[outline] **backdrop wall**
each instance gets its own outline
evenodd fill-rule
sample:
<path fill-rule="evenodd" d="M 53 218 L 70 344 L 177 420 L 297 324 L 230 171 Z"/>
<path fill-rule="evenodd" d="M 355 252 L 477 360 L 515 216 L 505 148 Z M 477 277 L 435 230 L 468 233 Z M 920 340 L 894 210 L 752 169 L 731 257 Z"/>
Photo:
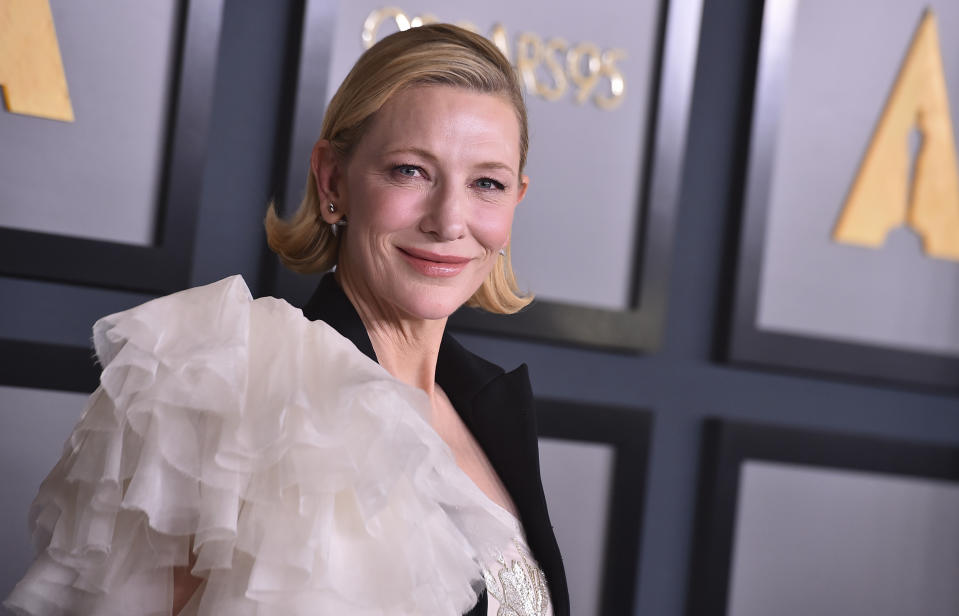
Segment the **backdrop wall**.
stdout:
<path fill-rule="evenodd" d="M 761 3 L 749 0 L 706 0 L 671 282 L 668 325 L 661 352 L 646 356 L 631 356 L 475 335 L 459 336 L 469 348 L 508 369 L 528 362 L 536 395 L 651 409 L 655 413 L 643 530 L 636 614 L 647 616 L 678 616 L 684 612 L 691 555 L 702 418 L 718 416 L 959 445 L 959 399 L 952 395 L 878 385 L 763 372 L 726 365 L 717 359 L 726 331 L 750 113 L 752 66 Z M 260 220 L 275 185 L 289 101 L 283 97 L 295 48 L 289 41 L 300 25 L 297 1 L 234 0 L 226 4 L 219 56 L 211 133 L 196 238 L 191 284 L 204 284 L 234 273 L 242 273 L 255 292 L 264 266 Z M 26 451 L 23 456 L 3 455 L 3 528 L 0 540 L 5 554 L 12 554 L 0 572 L 0 594 L 5 594 L 24 566 L 24 517 L 39 478 L 49 469 L 82 405 L 82 397 L 50 391 L 0 388 L 0 452 Z M 30 310 L 7 301 L 0 302 L 0 322 L 40 330 L 48 326 L 42 302 L 55 302 L 67 285 L 31 281 L 38 303 Z M 0 278 L 0 297 L 23 287 L 26 282 Z M 97 315 L 99 296 L 74 308 L 78 314 Z M 590 276 L 590 272 L 573 270 L 567 276 Z M 130 305 L 142 299 L 128 294 Z"/>

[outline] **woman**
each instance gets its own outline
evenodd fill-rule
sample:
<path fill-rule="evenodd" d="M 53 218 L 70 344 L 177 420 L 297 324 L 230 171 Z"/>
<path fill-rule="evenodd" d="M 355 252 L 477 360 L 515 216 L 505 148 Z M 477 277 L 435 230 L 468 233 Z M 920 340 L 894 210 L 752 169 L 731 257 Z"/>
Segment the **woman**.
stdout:
<path fill-rule="evenodd" d="M 527 116 L 513 68 L 491 43 L 458 27 L 433 25 L 391 35 L 363 54 L 332 100 L 313 154 L 306 198 L 290 222 L 267 213 L 269 245 L 297 272 L 323 271 L 335 265 L 301 313 L 278 299 L 252 299 L 239 277 L 168 296 L 97 322 L 93 336 L 104 375 L 61 459 L 44 483 L 30 513 L 41 553 L 6 605 L 25 614 L 506 614 L 535 616 L 569 614 L 565 578 L 541 487 L 526 367 L 508 374 L 463 349 L 444 332 L 448 316 L 466 302 L 498 313 L 514 312 L 530 301 L 518 294 L 509 263 L 509 232 L 514 210 L 526 192 Z"/>

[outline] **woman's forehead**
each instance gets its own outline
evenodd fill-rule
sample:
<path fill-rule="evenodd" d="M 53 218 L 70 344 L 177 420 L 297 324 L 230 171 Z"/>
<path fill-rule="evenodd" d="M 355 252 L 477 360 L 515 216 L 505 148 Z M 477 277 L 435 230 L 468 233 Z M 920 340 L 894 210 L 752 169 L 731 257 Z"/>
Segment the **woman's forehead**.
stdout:
<path fill-rule="evenodd" d="M 430 85 L 407 88 L 394 95 L 373 117 L 368 131 L 361 141 L 372 149 L 382 152 L 406 149 L 432 151 L 437 155 L 456 152 L 465 156 L 471 153 L 486 156 L 494 155 L 508 160 L 511 165 L 519 164 L 519 121 L 509 100 L 499 95 L 478 92 L 463 88 Z"/>

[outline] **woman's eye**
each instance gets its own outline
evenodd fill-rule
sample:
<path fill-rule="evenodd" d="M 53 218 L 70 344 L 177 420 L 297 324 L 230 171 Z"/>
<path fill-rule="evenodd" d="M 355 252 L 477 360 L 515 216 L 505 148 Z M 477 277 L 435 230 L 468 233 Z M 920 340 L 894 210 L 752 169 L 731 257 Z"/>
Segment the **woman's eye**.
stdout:
<path fill-rule="evenodd" d="M 421 175 L 421 171 L 419 167 L 412 165 L 399 165 L 393 168 L 396 172 L 404 176 L 413 178 Z"/>
<path fill-rule="evenodd" d="M 502 190 L 506 187 L 502 183 L 490 178 L 481 178 L 474 183 L 479 188 L 486 190 Z"/>

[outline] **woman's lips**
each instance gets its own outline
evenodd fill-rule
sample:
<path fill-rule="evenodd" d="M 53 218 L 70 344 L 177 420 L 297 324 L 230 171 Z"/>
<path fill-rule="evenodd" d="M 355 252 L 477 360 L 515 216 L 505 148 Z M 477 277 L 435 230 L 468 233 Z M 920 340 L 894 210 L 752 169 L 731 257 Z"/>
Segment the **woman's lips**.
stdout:
<path fill-rule="evenodd" d="M 400 253 L 415 270 L 424 275 L 432 277 L 451 277 L 457 275 L 464 269 L 471 259 L 452 255 L 443 255 L 412 248 L 399 248 Z"/>

